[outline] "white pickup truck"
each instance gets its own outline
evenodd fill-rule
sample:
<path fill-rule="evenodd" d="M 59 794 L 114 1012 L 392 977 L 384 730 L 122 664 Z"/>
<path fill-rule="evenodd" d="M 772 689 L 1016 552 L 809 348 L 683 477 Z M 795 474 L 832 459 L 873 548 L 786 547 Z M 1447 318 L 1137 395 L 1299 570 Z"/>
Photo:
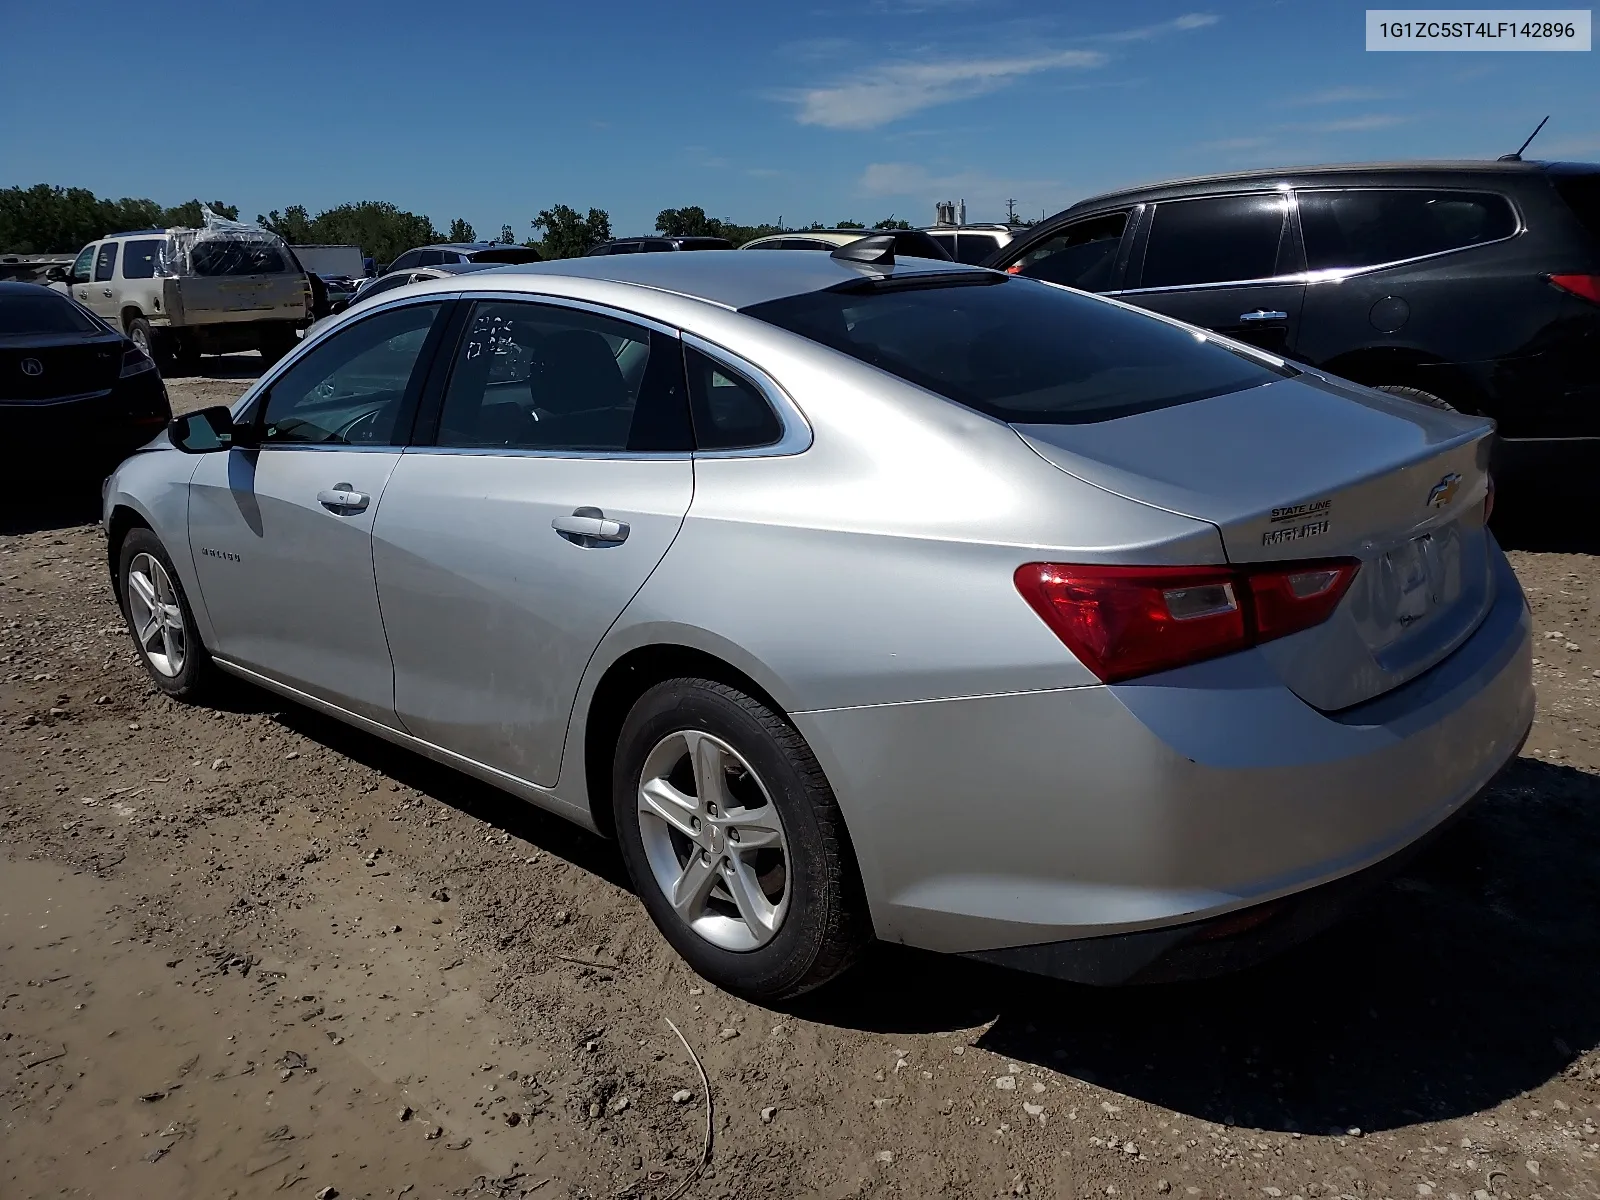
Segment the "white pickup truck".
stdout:
<path fill-rule="evenodd" d="M 70 270 L 50 272 L 51 286 L 72 296 L 138 344 L 162 366 L 163 371 L 193 369 L 200 355 L 257 350 L 271 363 L 290 351 L 313 312 L 310 282 L 282 241 L 264 228 L 216 220 L 203 229 L 165 229 L 113 234 L 82 248 Z"/>

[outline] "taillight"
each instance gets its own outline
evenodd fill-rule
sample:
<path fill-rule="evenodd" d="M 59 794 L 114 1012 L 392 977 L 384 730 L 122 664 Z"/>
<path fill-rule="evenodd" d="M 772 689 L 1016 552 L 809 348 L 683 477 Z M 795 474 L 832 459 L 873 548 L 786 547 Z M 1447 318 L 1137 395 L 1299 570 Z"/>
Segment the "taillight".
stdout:
<path fill-rule="evenodd" d="M 119 378 L 126 378 L 156 369 L 156 363 L 133 342 L 125 343 Z"/>
<path fill-rule="evenodd" d="M 1015 275 L 1020 273 L 1021 269 L 1021 263 L 1016 263 L 1009 266 L 1005 269 L 1005 273 Z"/>
<path fill-rule="evenodd" d="M 1013 579 L 1019 592 L 1064 644 L 1102 681 L 1115 682 L 1227 654 L 1320 624 L 1332 614 L 1360 568 L 1354 559 L 1251 567 L 1127 567 L 1032 563 L 1018 568 Z"/>
<path fill-rule="evenodd" d="M 1548 281 L 1563 290 L 1594 303 L 1600 304 L 1600 275 L 1588 274 L 1551 274 Z"/>

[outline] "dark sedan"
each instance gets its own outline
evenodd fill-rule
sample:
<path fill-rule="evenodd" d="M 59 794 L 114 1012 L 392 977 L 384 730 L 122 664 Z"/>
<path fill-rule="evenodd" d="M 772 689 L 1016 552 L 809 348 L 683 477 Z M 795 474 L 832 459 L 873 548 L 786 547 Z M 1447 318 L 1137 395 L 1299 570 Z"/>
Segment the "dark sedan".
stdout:
<path fill-rule="evenodd" d="M 125 457 L 158 435 L 172 417 L 167 394 L 154 362 L 128 339 L 69 298 L 40 285 L 0 281 L 0 481 L 9 482 L 22 478 L 99 479 Z"/>

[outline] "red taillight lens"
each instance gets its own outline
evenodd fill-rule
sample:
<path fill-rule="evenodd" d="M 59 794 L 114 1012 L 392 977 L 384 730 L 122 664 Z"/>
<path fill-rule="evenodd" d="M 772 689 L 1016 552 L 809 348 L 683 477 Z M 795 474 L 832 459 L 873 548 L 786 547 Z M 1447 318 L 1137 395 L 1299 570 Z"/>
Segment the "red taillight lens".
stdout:
<path fill-rule="evenodd" d="M 1353 559 L 1247 568 L 1108 567 L 1044 563 L 1025 564 L 1013 576 L 1020 594 L 1085 666 L 1105 682 L 1115 682 L 1227 654 L 1319 624 L 1333 613 L 1360 566 Z"/>
<path fill-rule="evenodd" d="M 1594 303 L 1600 303 L 1600 275 L 1586 274 L 1554 274 L 1549 276 L 1549 282 L 1566 291 Z"/>
<path fill-rule="evenodd" d="M 1006 273 L 1015 275 L 1020 273 L 1021 269 L 1021 263 L 1017 263 L 1009 266 L 1005 269 Z"/>

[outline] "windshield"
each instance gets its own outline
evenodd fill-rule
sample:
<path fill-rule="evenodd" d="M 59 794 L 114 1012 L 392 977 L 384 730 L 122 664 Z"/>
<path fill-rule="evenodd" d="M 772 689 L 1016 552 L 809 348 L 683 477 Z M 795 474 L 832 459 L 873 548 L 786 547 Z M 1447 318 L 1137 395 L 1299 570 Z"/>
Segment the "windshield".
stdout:
<path fill-rule="evenodd" d="M 1168 407 L 1260 385 L 1294 373 L 1230 349 L 1207 336 L 1088 296 L 1024 278 L 975 273 L 921 284 L 909 279 L 804 294 L 752 306 L 741 311 L 847 354 L 954 401 L 1007 422 L 1059 424 L 1093 422 Z"/>
<path fill-rule="evenodd" d="M 101 326 L 82 309 L 71 301 L 42 289 L 40 294 L 14 294 L 0 295 L 0 335 L 94 333 L 103 331 Z"/>

